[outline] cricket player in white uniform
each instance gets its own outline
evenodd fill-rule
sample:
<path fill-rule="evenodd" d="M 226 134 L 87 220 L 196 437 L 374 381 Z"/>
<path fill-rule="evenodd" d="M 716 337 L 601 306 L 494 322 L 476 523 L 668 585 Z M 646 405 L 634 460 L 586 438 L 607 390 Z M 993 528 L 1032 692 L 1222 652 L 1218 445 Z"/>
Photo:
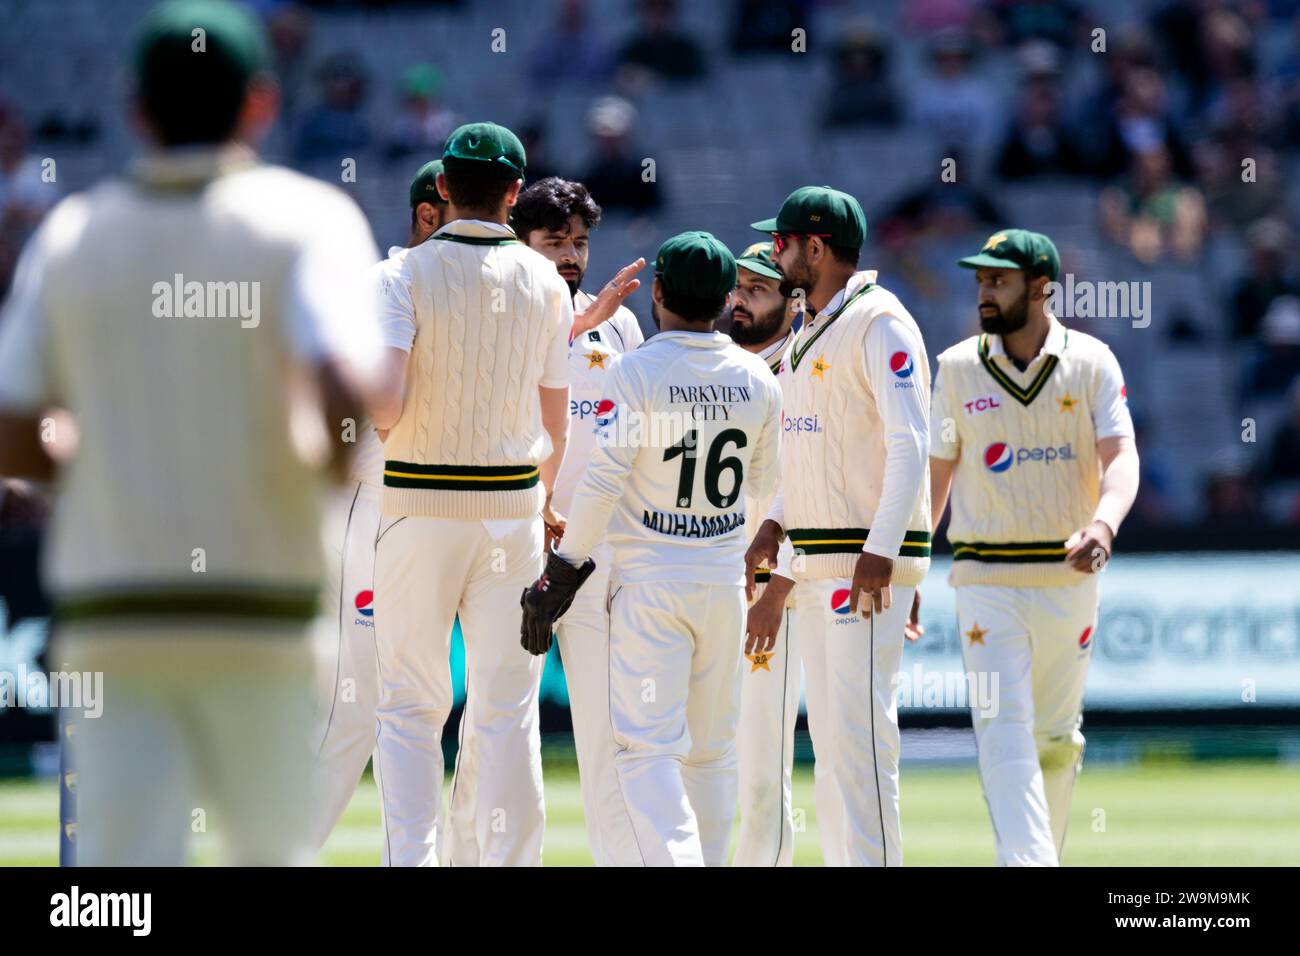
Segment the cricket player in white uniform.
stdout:
<path fill-rule="evenodd" d="M 656 255 L 653 300 L 659 335 L 614 362 L 597 413 L 597 447 L 574 496 L 564 538 L 548 558 L 546 574 L 525 593 L 523 644 L 535 654 L 546 653 L 552 621 L 567 609 L 575 591 L 594 569 L 589 556 L 605 535 L 614 554 L 608 587 L 610 716 L 619 750 L 615 761 L 626 811 L 636 843 L 617 865 L 723 865 L 736 803 L 736 734 L 745 607 L 743 495 L 768 496 L 775 484 L 780 452 L 780 390 L 762 361 L 711 329 L 734 289 L 736 270 L 732 253 L 709 233 L 686 232 L 667 240 Z M 610 855 L 624 848 L 605 844 Z"/>
<path fill-rule="evenodd" d="M 1120 366 L 1107 346 L 1092 336 L 1065 327 L 1047 310 L 1050 282 L 1056 282 L 1060 257 L 1048 237 L 1016 228 L 992 234 L 979 254 L 961 260 L 960 265 L 977 271 L 981 335 L 969 338 L 939 355 L 931 430 L 931 500 L 936 524 L 951 491 L 952 515 L 948 531 L 954 558 L 951 572 L 967 671 L 997 675 L 994 706 L 972 706 L 981 778 L 994 830 L 998 865 L 1057 865 L 1063 850 L 1074 783 L 1083 756 L 1082 707 L 1088 663 L 1097 638 L 1098 574 L 1111 554 L 1115 536 L 1137 493 L 1139 464 Z"/>
<path fill-rule="evenodd" d="M 0 474 L 48 472 L 40 422 L 50 407 L 66 408 L 79 422 L 80 446 L 59 475 L 59 494 L 45 558 L 45 580 L 57 606 L 56 659 L 71 671 L 101 674 L 106 692 L 102 715 L 76 722 L 79 865 L 183 865 L 196 823 L 224 836 L 229 861 L 241 865 L 306 863 L 310 856 L 312 735 L 316 666 L 312 637 L 324 567 L 321 526 L 328 489 L 318 467 L 331 453 L 342 477 L 350 445 L 343 440 L 344 419 L 360 414 L 343 384 L 357 367 L 377 376 L 383 355 L 375 304 L 364 277 L 378 255 L 363 215 L 341 191 L 288 170 L 260 164 L 248 145 L 274 118 L 276 96 L 266 74 L 267 48 L 259 21 L 236 5 L 187 0 L 158 7 L 146 17 L 136 44 L 135 98 L 150 144 L 127 175 L 60 202 L 27 247 L 0 324 Z M 199 28 L 207 39 L 202 56 L 190 49 Z"/>
<path fill-rule="evenodd" d="M 792 621 L 793 593 L 781 602 L 761 602 L 766 585 L 775 570 L 764 567 L 755 569 L 755 586 L 750 615 L 770 613 L 774 618 L 755 628 L 770 639 L 760 641 L 752 632 L 745 643 L 740 716 L 737 741 L 740 825 L 733 866 L 790 866 L 793 862 L 794 823 L 792 799 L 793 744 L 801 689 L 801 669 Z M 751 243 L 737 259 L 737 283 L 731 311 L 730 336 L 736 344 L 762 358 L 774 375 L 786 357 L 795 335 L 799 299 L 785 293 L 783 276 L 771 258 L 772 242 Z M 771 500 L 759 502 L 746 495 L 746 525 L 751 537 L 765 517 Z M 796 424 L 783 419 L 783 429 Z"/>
<path fill-rule="evenodd" d="M 805 670 L 807 711 L 814 749 L 817 814 L 826 865 L 898 866 L 902 863 L 898 781 L 899 739 L 894 683 L 900 664 L 908 608 L 930 561 L 930 516 L 926 450 L 929 444 L 929 366 L 919 328 L 896 297 L 876 284 L 876 274 L 855 269 L 867 224 L 855 198 L 828 187 L 804 187 L 789 195 L 776 217 L 753 226 L 773 235 L 776 261 L 792 288 L 803 289 L 813 318 L 803 324 L 779 376 L 785 404 L 786 444 L 780 491 L 746 558 L 750 569 L 775 560 L 783 535 L 793 544 L 797 607 L 794 628 Z M 774 575 L 763 598 L 782 601 L 790 581 Z"/>
<path fill-rule="evenodd" d="M 569 350 L 570 386 L 570 436 L 565 458 L 557 478 L 552 504 L 558 525 L 548 528 L 548 548 L 555 534 L 563 532 L 563 519 L 570 509 L 574 491 L 595 449 L 595 415 L 613 359 L 638 347 L 645 340 L 634 314 L 621 304 L 641 283 L 635 276 L 646 264 L 640 258 L 622 269 L 594 297 L 579 288 L 588 266 L 590 232 L 599 223 L 601 210 L 582 184 L 550 176 L 522 191 L 512 211 L 512 223 L 520 240 L 552 261 L 574 296 L 574 327 Z M 610 552 L 603 542 L 592 554 L 598 568 L 555 630 L 567 685 L 589 843 L 596 865 L 609 865 L 611 858 L 602 845 L 608 839 L 624 846 L 624 857 L 634 841 L 624 806 L 613 761 L 617 750 L 608 711 L 608 615 L 605 602 Z"/>
<path fill-rule="evenodd" d="M 343 527 L 331 529 L 324 611 L 337 615 L 337 628 L 322 676 L 328 681 L 323 694 L 322 730 L 317 757 L 319 812 L 313 833 L 317 848 L 323 845 L 347 807 L 376 745 L 379 692 L 374 624 L 374 551 L 379 531 L 384 463 L 382 442 L 368 421 L 360 425 L 349 485 L 336 518 Z M 372 267 L 371 276 L 377 288 L 397 275 L 407 251 L 423 242 L 445 224 L 449 205 L 436 191 L 436 175 L 442 171 L 441 159 L 424 164 L 410 185 L 411 223 L 407 245 L 389 248 L 388 258 Z"/>
<path fill-rule="evenodd" d="M 453 703 L 449 659 L 452 625 L 458 616 L 465 643 L 467 694 L 442 858 L 452 865 L 540 865 L 544 826 L 538 705 L 542 661 L 525 653 L 514 638 L 519 626 L 518 594 L 541 570 L 544 518 L 567 438 L 569 333 L 572 322 L 572 296 L 552 263 L 523 245 L 505 222 L 522 184 L 525 153 L 515 134 L 493 123 L 463 125 L 447 140 L 438 192 L 450 199 L 449 222 L 427 242 L 407 252 L 398 275 L 388 282 L 382 312 L 391 376 L 406 384 L 400 402 L 372 409 L 373 423 L 385 436 L 383 519 L 376 547 L 375 592 L 381 690 L 378 760 L 385 827 L 384 862 L 393 865 L 435 865 L 439 858 L 439 822 L 443 768 L 441 733 Z"/>

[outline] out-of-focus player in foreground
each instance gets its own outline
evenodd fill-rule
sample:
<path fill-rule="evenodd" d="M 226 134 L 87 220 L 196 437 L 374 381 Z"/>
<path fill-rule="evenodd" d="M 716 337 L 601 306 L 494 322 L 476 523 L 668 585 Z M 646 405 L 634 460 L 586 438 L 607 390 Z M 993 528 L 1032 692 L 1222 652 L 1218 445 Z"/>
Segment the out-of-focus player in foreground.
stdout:
<path fill-rule="evenodd" d="M 331 187 L 283 169 L 260 165 L 247 145 L 273 120 L 277 101 L 260 26 L 242 7 L 208 0 L 180 0 L 150 12 L 135 43 L 135 114 L 149 147 L 127 176 L 66 200 L 53 211 L 26 250 L 0 329 L 0 473 L 40 473 L 48 463 L 38 434 L 43 409 L 66 407 L 79 422 L 80 446 L 60 475 L 60 492 L 46 560 L 46 580 L 57 607 L 57 659 L 76 671 L 103 672 L 106 695 L 102 716 L 78 722 L 78 862 L 84 865 L 181 865 L 197 807 L 207 810 L 237 864 L 284 864 L 308 860 L 315 671 L 311 637 L 323 567 L 320 530 L 325 489 L 305 450 L 304 420 L 319 458 L 351 447 L 340 440 L 358 370 L 377 371 L 383 352 L 365 274 L 377 255 L 366 221 L 350 200 Z M 204 30 L 204 50 L 192 48 L 198 29 Z M 318 388 L 325 402 L 305 399 Z"/>
<path fill-rule="evenodd" d="M 902 865 L 898 779 L 899 741 L 894 681 L 900 667 L 908 608 L 930 561 L 928 462 L 929 365 L 919 328 L 896 297 L 876 284 L 875 271 L 856 271 L 867 223 L 857 199 L 834 189 L 809 186 L 788 196 L 776 218 L 753 224 L 755 229 L 773 234 L 775 258 L 790 287 L 804 290 L 813 318 L 804 323 L 779 376 L 788 422 L 803 426 L 788 431 L 780 491 L 746 558 L 749 569 L 775 561 L 783 532 L 794 547 L 793 571 L 797 586 L 796 636 L 805 671 L 809 726 L 815 752 L 815 792 L 826 865 Z M 783 602 L 790 580 L 774 574 L 763 599 Z"/>
<path fill-rule="evenodd" d="M 360 425 L 350 483 L 338 514 L 342 528 L 332 528 L 327 539 L 331 560 L 327 572 L 324 613 L 337 616 L 337 629 L 330 653 L 334 666 L 326 668 L 324 676 L 329 682 L 323 694 L 323 729 L 318 751 L 319 803 L 313 838 L 317 848 L 323 845 L 347 806 L 375 746 L 379 695 L 373 602 L 375 542 L 379 533 L 383 471 L 383 446 L 373 427 L 367 422 Z M 371 278 L 380 288 L 397 273 L 408 250 L 424 242 L 445 224 L 449 204 L 437 193 L 436 178 L 442 170 L 441 159 L 423 164 L 410 186 L 411 225 L 406 247 L 391 247 L 385 260 L 372 267 Z"/>
<path fill-rule="evenodd" d="M 745 642 L 740 716 L 737 739 L 740 825 L 733 866 L 788 866 L 793 864 L 794 825 L 792 799 L 792 769 L 794 732 L 799 706 L 801 668 L 791 620 L 793 593 L 780 602 L 760 602 L 772 569 L 757 567 L 750 615 L 769 613 L 772 618 L 755 629 L 766 637 L 761 642 L 752 632 Z M 788 355 L 801 300 L 786 293 L 782 275 L 771 257 L 772 242 L 752 243 L 737 259 L 737 285 L 734 293 L 729 334 L 736 344 L 762 358 L 774 375 Z M 770 500 L 758 501 L 746 494 L 746 525 L 751 538 L 770 507 Z M 800 424 L 783 418 L 784 430 Z"/>
<path fill-rule="evenodd" d="M 589 555 L 606 534 L 614 556 L 609 585 L 610 716 L 619 750 L 615 763 L 636 843 L 620 865 L 723 865 L 736 804 L 735 741 L 744 622 L 744 493 L 762 498 L 774 489 L 780 454 L 780 391 L 764 363 L 712 329 L 735 288 L 736 268 L 732 254 L 709 233 L 686 232 L 665 241 L 656 254 L 652 309 L 661 334 L 613 362 L 597 417 L 597 447 L 575 494 L 564 538 L 547 559 L 546 573 L 524 593 L 523 645 L 537 655 L 549 647 L 551 627 L 593 568 Z"/>
<path fill-rule="evenodd" d="M 567 441 L 569 332 L 572 324 L 571 293 L 551 262 L 523 245 L 506 222 L 523 183 L 525 151 L 512 131 L 488 122 L 458 128 L 447 141 L 437 188 L 450 202 L 448 223 L 427 242 L 408 251 L 397 274 L 386 283 L 382 315 L 391 379 L 406 384 L 399 400 L 372 410 L 373 424 L 386 435 L 383 512 L 375 559 L 376 630 L 381 685 L 379 771 L 386 835 L 382 858 L 390 865 L 436 865 L 443 768 L 441 733 L 453 702 L 449 659 L 452 625 L 458 616 L 466 649 L 467 693 L 443 855 L 451 865 L 540 865 L 544 825 L 538 699 L 543 660 L 525 653 L 515 640 L 520 620 L 518 593 L 541 571 L 543 519 Z"/>
<path fill-rule="evenodd" d="M 952 518 L 947 532 L 954 551 L 951 572 L 967 671 L 997 675 L 997 697 L 987 709 L 972 707 L 980 772 L 995 835 L 998 865 L 1057 865 L 1063 849 L 1074 784 L 1083 757 L 1082 703 L 1098 612 L 1098 575 L 1112 552 L 1113 540 L 1137 493 L 1139 464 L 1121 370 L 1109 347 L 1092 336 L 1065 327 L 1047 310 L 1048 282 L 1056 282 L 1060 261 L 1053 242 L 1041 234 L 1011 228 L 992 235 L 979 253 L 959 262 L 976 272 L 981 333 L 939 355 L 931 424 L 931 502 L 936 526 L 951 490 Z"/>
<path fill-rule="evenodd" d="M 638 347 L 645 340 L 635 316 L 621 304 L 641 283 L 635 276 L 645 265 L 641 258 L 621 270 L 595 297 L 579 289 L 588 264 L 590 232 L 599 223 L 601 210 L 583 185 L 550 176 L 521 191 L 512 213 L 512 222 L 519 239 L 554 262 L 573 295 L 575 318 L 569 352 L 571 437 L 556 482 L 552 504 L 557 520 L 568 513 L 575 489 L 595 447 L 595 417 L 614 358 Z M 593 554 L 597 569 L 556 629 L 566 680 L 590 848 L 597 865 L 608 865 L 611 859 L 604 849 L 604 842 L 616 842 L 624 847 L 623 857 L 634 844 L 614 765 L 616 749 L 609 713 L 607 588 L 610 550 L 602 541 Z"/>

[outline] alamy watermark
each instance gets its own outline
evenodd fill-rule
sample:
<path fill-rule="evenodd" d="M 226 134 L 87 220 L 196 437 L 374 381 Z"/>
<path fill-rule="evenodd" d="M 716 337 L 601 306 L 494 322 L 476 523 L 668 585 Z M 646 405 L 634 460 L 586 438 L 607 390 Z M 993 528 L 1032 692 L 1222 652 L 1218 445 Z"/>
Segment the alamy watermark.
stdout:
<path fill-rule="evenodd" d="M 55 708 L 80 709 L 84 718 L 95 719 L 103 714 L 103 672 L 96 672 L 31 670 L 23 663 L 15 670 L 0 670 L 0 711 L 12 708 L 30 708 L 40 710 Z"/>
<path fill-rule="evenodd" d="M 976 716 L 987 719 L 995 718 L 999 711 L 999 673 L 995 671 L 973 671 L 927 670 L 918 663 L 907 669 L 901 670 L 893 677 L 892 686 L 897 706 L 954 709 L 970 708 Z"/>
<path fill-rule="evenodd" d="M 260 281 L 186 281 L 183 274 L 176 273 L 170 281 L 156 281 L 152 287 L 153 297 L 152 314 L 159 318 L 238 318 L 242 328 L 256 328 L 260 323 Z"/>
<path fill-rule="evenodd" d="M 1048 282 L 1044 288 L 1047 295 L 1047 309 L 1058 318 L 1071 318 L 1130 319 L 1133 328 L 1147 328 L 1151 323 L 1152 283 L 1148 281 L 1120 281 L 1108 282 L 1076 281 L 1073 273 L 1065 273 L 1063 282 Z"/>

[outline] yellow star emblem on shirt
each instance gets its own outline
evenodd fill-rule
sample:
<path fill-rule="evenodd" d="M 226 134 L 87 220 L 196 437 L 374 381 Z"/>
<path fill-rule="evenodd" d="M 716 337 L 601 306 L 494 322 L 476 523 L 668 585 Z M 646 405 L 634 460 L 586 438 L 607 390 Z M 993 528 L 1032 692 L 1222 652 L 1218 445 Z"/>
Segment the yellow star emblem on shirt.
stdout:
<path fill-rule="evenodd" d="M 814 361 L 811 376 L 824 381 L 824 374 L 831 366 L 825 361 L 824 356 L 820 356 Z"/>
<path fill-rule="evenodd" d="M 583 355 L 589 362 L 588 368 L 598 367 L 603 370 L 605 367 L 604 363 L 607 357 L 606 354 L 594 350 Z"/>
<path fill-rule="evenodd" d="M 771 672 L 769 664 L 771 659 L 771 655 L 767 653 L 757 653 L 752 655 L 746 655 L 747 659 L 752 663 L 751 673 L 762 669 Z"/>
<path fill-rule="evenodd" d="M 984 644 L 984 638 L 988 631 L 980 629 L 977 622 L 973 622 L 972 628 L 966 633 L 971 645 L 978 643 L 983 646 Z"/>
<path fill-rule="evenodd" d="M 1073 412 L 1073 408 L 1078 402 L 1067 393 L 1064 397 L 1058 398 L 1057 400 L 1060 405 L 1060 412 Z"/>

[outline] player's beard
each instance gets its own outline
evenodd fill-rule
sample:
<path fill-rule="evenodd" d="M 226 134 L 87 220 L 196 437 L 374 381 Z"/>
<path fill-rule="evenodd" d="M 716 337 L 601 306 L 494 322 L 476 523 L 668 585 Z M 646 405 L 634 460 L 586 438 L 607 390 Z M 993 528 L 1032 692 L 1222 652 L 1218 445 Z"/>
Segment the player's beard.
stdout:
<path fill-rule="evenodd" d="M 571 268 L 576 270 L 576 275 L 572 277 L 562 275 L 571 292 L 571 296 L 576 296 L 581 286 L 582 281 L 586 272 L 579 270 L 577 266 L 566 264 L 566 268 Z"/>
<path fill-rule="evenodd" d="M 1028 308 L 1029 294 L 1027 290 L 1018 301 L 1014 303 L 1004 312 L 994 304 L 989 304 L 998 311 L 987 313 L 980 311 L 979 322 L 982 331 L 989 334 L 1006 335 L 1016 332 L 1025 327 L 1028 320 Z"/>
<path fill-rule="evenodd" d="M 788 299 L 794 296 L 796 289 L 803 289 L 805 297 L 815 284 L 815 278 L 810 267 L 807 262 L 804 250 L 801 249 L 796 258 L 784 272 L 784 277 L 781 282 L 779 289 L 783 298 Z"/>
<path fill-rule="evenodd" d="M 779 332 L 785 316 L 785 304 L 778 306 L 761 315 L 756 316 L 744 309 L 734 306 L 728 317 L 730 324 L 729 334 L 733 341 L 739 346 L 753 346 L 767 342 L 775 337 Z M 746 315 L 743 322 L 736 322 L 735 314 L 738 310 Z"/>

